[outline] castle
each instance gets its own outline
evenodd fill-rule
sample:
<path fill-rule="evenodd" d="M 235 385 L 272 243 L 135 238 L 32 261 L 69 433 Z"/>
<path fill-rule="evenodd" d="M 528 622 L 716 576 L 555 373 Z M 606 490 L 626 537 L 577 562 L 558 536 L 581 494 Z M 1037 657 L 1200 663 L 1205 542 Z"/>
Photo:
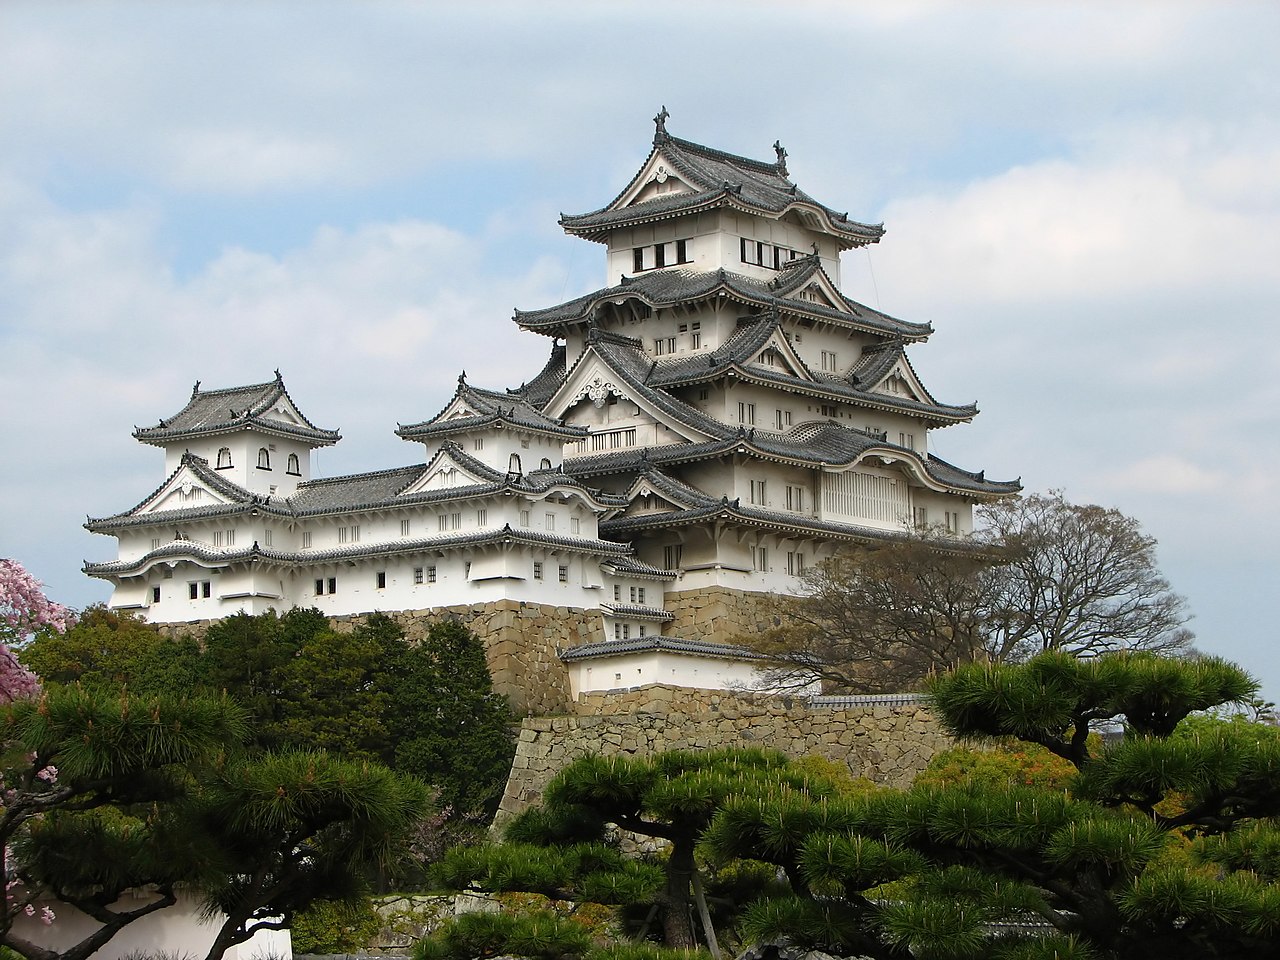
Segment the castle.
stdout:
<path fill-rule="evenodd" d="M 606 246 L 606 286 L 563 304 L 514 314 L 520 328 L 552 339 L 543 369 L 516 389 L 481 389 L 460 375 L 454 395 L 436 416 L 397 428 L 398 437 L 423 446 L 421 459 L 402 468 L 331 478 L 311 477 L 311 452 L 341 439 L 306 418 L 281 379 L 227 389 L 194 389 L 185 407 L 133 436 L 165 450 L 165 480 L 132 509 L 85 525 L 119 540 L 116 561 L 85 564 L 85 573 L 112 582 L 111 607 L 137 610 L 152 622 L 175 624 L 302 605 L 342 618 L 378 610 L 425 618 L 447 612 L 464 617 L 486 641 L 497 688 L 530 712 L 554 710 L 583 693 L 655 683 L 711 689 L 753 681 L 754 663 L 732 638 L 760 626 L 755 599 L 796 592 L 805 569 L 847 546 L 891 539 L 910 526 L 936 526 L 959 538 L 971 530 L 973 504 L 1018 493 L 1019 483 L 989 480 L 931 455 L 929 432 L 973 419 L 976 406 L 941 404 L 924 388 L 905 351 L 931 334 L 929 325 L 901 321 L 842 294 L 840 253 L 881 240 L 883 227 L 855 221 L 807 195 L 788 178 L 786 151 L 776 142 L 774 161 L 753 161 L 668 134 L 665 108 L 656 118 L 652 150 L 632 180 L 601 210 L 560 219 L 565 232 Z"/>

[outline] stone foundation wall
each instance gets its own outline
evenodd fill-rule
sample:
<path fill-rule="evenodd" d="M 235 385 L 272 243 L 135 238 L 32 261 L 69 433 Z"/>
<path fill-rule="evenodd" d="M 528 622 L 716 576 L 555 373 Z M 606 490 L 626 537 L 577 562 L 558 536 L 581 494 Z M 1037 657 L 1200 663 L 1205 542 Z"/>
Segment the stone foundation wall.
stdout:
<path fill-rule="evenodd" d="M 775 749 L 795 758 L 814 753 L 847 766 L 852 774 L 889 786 L 906 787 L 935 754 L 952 743 L 924 705 L 871 706 L 836 709 L 810 706 L 806 700 L 653 685 L 627 691 L 582 695 L 569 716 L 527 718 L 522 725 L 513 766 L 498 815 L 499 822 L 535 802 L 551 778 L 574 759 L 594 753 L 644 756 L 666 750 L 753 746 Z"/>
<path fill-rule="evenodd" d="M 771 612 L 768 608 L 770 594 L 754 593 L 721 586 L 711 586 L 706 588 L 665 593 L 664 608 L 675 616 L 675 620 L 664 626 L 663 633 L 674 637 L 732 644 L 744 635 L 759 633 L 774 626 Z"/>

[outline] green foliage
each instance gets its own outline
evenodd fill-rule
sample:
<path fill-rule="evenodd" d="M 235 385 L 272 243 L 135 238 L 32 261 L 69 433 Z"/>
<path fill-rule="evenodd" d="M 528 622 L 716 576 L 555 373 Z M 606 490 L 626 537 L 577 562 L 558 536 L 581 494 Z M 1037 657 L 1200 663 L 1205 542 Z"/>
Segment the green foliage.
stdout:
<path fill-rule="evenodd" d="M 592 945 L 591 936 L 583 925 L 548 912 L 513 915 L 502 913 L 477 912 L 464 914 L 451 920 L 432 936 L 418 941 L 412 955 L 415 960 L 464 960 L 499 955 L 514 955 L 535 960 L 557 960 L 568 955 L 584 955 Z"/>
<path fill-rule="evenodd" d="M 115 692 L 124 686 L 134 693 L 145 694 L 188 692 L 202 682 L 199 645 L 191 638 L 168 639 L 157 628 L 129 611 L 116 611 L 96 604 L 83 611 L 77 622 L 64 633 L 48 630 L 41 631 L 19 654 L 20 660 L 48 685 L 79 683 L 105 692 Z"/>
<path fill-rule="evenodd" d="M 947 786 L 963 784 L 981 784 L 993 787 L 1009 785 L 1029 786 L 1044 789 L 1066 790 L 1075 778 L 1076 767 L 1037 744 L 1024 744 L 1006 739 L 986 749 L 955 747 L 936 754 L 915 781 L 917 786 Z"/>
<path fill-rule="evenodd" d="M 481 642 L 456 621 L 445 621 L 432 625 L 423 641 L 402 651 L 397 661 L 395 682 L 389 692 L 387 724 L 394 743 L 393 767 L 429 782 L 440 790 L 440 802 L 456 811 L 482 811 L 490 815 L 496 810 L 514 755 L 513 718 L 505 698 L 494 694 Z"/>
<path fill-rule="evenodd" d="M 594 948 L 587 954 L 587 960 L 711 960 L 711 953 L 705 949 L 668 949 L 652 943 L 623 943 Z"/>
<path fill-rule="evenodd" d="M 366 897 L 353 902 L 317 900 L 297 913 L 290 928 L 293 951 L 298 954 L 321 954 L 354 953 L 365 949 L 379 931 L 381 923 L 371 901 Z"/>

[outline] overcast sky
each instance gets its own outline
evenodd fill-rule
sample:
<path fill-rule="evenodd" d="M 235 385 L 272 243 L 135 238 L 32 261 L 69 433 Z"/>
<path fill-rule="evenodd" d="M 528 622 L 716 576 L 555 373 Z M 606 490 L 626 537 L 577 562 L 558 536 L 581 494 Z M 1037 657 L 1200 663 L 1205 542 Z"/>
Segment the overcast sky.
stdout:
<path fill-rule="evenodd" d="M 931 322 L 937 333 L 911 359 L 940 402 L 980 404 L 976 421 L 935 433 L 937 454 L 965 467 L 1130 512 L 1159 540 L 1162 570 L 1191 604 L 1200 648 L 1240 660 L 1280 700 L 1276 639 L 1280 377 L 1280 5 L 1272 3 L 411 3 L 5 3 L 0 16 L 0 553 L 25 563 L 58 600 L 77 606 L 107 598 L 107 587 L 80 574 L 81 561 L 114 558 L 114 539 L 86 534 L 82 522 L 132 507 L 163 480 L 163 453 L 132 440 L 131 429 L 179 411 L 197 378 L 208 388 L 269 380 L 276 368 L 311 420 L 345 435 L 317 461 L 324 476 L 413 463 L 420 449 L 393 436 L 395 425 L 430 418 L 445 404 L 462 369 L 480 386 L 514 386 L 540 369 L 550 341 L 514 327 L 512 310 L 545 307 L 604 285 L 602 247 L 562 235 L 556 218 L 607 204 L 648 154 L 656 111 L 666 104 L 672 134 L 769 161 L 780 138 L 795 182 L 827 204 L 888 229 L 879 246 L 845 255 L 845 292 L 906 320 Z"/>

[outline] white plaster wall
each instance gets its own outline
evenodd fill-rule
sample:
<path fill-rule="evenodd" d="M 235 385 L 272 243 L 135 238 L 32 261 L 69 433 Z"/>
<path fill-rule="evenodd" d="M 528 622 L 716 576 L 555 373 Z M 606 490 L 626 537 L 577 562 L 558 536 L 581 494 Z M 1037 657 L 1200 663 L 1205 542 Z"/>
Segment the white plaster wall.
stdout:
<path fill-rule="evenodd" d="M 171 474 L 180 464 L 183 454 L 188 451 L 207 460 L 211 468 L 217 469 L 218 452 L 221 447 L 230 448 L 232 455 L 232 466 L 217 471 L 226 479 L 256 493 L 270 494 L 272 485 L 276 487 L 275 495 L 284 497 L 292 494 L 299 483 L 311 478 L 311 448 L 304 443 L 248 431 L 242 431 L 237 433 L 174 443 L 165 448 L 165 475 Z M 266 470 L 257 468 L 259 449 L 264 447 L 269 450 L 271 469 Z M 300 476 L 287 473 L 288 457 L 291 453 L 298 456 Z"/>
<path fill-rule="evenodd" d="M 662 651 L 646 651 L 570 663 L 571 696 L 576 697 L 584 693 L 621 689 L 655 683 L 699 689 L 762 689 L 764 685 L 757 667 L 749 662 Z"/>
<path fill-rule="evenodd" d="M 190 893 L 179 892 L 177 903 L 131 923 L 91 956 L 96 960 L 120 960 L 131 955 L 157 956 L 163 953 L 178 957 L 203 957 L 211 946 L 221 923 L 221 918 L 206 920 L 200 915 L 200 900 Z M 50 950 L 62 951 L 83 940 L 102 925 L 60 900 L 37 903 L 37 918 L 17 917 L 12 928 L 14 933 Z M 289 931 L 264 931 L 249 940 L 232 948 L 224 955 L 229 960 L 292 960 L 292 949 Z M 152 893 L 127 894 L 115 906 L 133 910 L 155 898 Z M 57 916 L 54 922 L 47 926 L 39 921 L 39 906 L 49 905 Z"/>

